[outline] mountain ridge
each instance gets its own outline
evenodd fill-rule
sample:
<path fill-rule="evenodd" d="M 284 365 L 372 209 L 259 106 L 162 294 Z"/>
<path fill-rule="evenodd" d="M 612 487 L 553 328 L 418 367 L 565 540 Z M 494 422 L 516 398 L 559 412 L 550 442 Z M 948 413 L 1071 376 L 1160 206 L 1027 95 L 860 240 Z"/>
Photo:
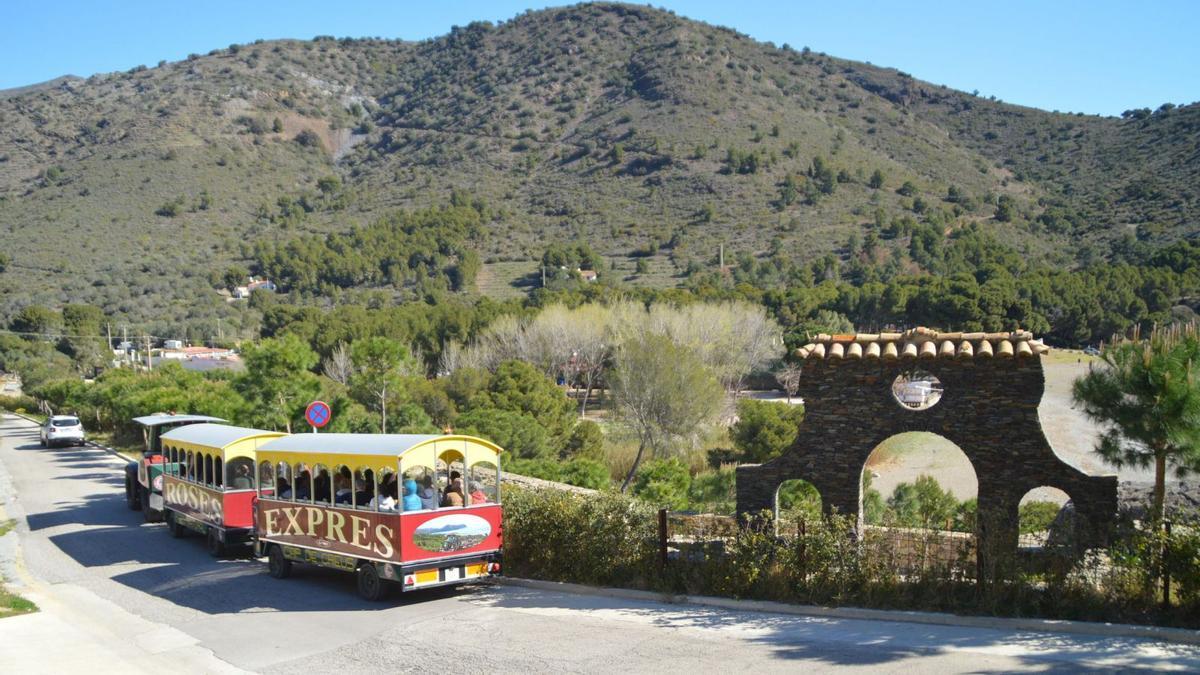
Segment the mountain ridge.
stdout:
<path fill-rule="evenodd" d="M 843 253 L 848 241 L 898 217 L 930 222 L 947 234 L 972 224 L 982 224 L 1024 256 L 1066 266 L 1103 258 L 1129 236 L 1152 247 L 1194 235 L 1200 215 L 1200 105 L 1131 112 L 1124 118 L 1060 114 L 1005 104 L 913 79 L 900 71 L 755 41 L 742 34 L 644 7 L 594 3 L 529 12 L 497 24 L 476 22 L 422 42 L 363 39 L 280 40 L 233 46 L 176 62 L 0 97 L 0 243 L 26 272 L 0 275 L 0 316 L 28 303 L 94 302 L 111 313 L 139 320 L 222 312 L 210 274 L 249 260 L 248 244 L 345 231 L 397 210 L 441 205 L 463 189 L 489 205 L 492 220 L 473 244 L 488 262 L 537 260 L 549 242 L 586 241 L 611 259 L 668 250 L 666 283 L 723 246 L 731 253 L 804 259 Z"/>

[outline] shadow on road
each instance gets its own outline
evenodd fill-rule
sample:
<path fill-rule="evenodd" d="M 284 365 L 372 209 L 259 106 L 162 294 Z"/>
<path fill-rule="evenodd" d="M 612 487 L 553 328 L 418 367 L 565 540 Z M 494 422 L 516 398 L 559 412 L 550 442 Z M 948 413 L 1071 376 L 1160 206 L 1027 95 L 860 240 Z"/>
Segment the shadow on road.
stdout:
<path fill-rule="evenodd" d="M 103 461 L 100 449 L 79 449 L 68 451 L 45 450 L 36 444 L 24 444 L 15 449 L 48 453 L 60 466 L 53 480 L 90 481 L 100 492 L 56 502 L 40 511 L 30 509 L 25 516 L 31 532 L 62 528 L 63 532 L 49 532 L 49 540 L 77 563 L 88 568 L 127 566 L 135 568 L 110 577 L 115 581 L 135 589 L 205 613 L 218 614 L 255 610 L 300 611 L 377 611 L 452 595 L 453 590 L 402 594 L 397 587 L 387 600 L 375 604 L 357 597 L 354 574 L 298 564 L 289 580 L 270 579 L 262 562 L 249 557 L 248 547 L 242 556 L 216 560 L 206 552 L 202 536 L 172 539 L 164 525 L 143 523 L 142 513 L 129 510 L 125 503 L 120 463 Z"/>
<path fill-rule="evenodd" d="M 777 658 L 837 666 L 877 666 L 939 653 L 956 652 L 989 653 L 1017 659 L 1040 672 L 1079 672 L 1084 663 L 1089 672 L 1126 671 L 1132 668 L 1192 670 L 1199 656 L 1196 647 L 1128 638 L 1011 631 L 882 621 L 852 620 L 737 611 L 688 605 L 674 605 L 540 591 L 515 587 L 478 588 L 469 600 L 503 608 L 612 612 L 637 616 L 662 628 L 711 630 L 715 639 L 722 632 L 768 646 Z"/>

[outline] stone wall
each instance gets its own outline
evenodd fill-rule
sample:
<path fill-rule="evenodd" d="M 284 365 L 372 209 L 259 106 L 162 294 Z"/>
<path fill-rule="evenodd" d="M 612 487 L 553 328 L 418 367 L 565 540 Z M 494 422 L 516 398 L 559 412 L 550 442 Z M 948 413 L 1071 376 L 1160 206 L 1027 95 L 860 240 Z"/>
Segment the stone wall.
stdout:
<path fill-rule="evenodd" d="M 1006 548 L 1016 549 L 1018 504 L 1027 491 L 1044 485 L 1059 488 L 1070 496 L 1088 531 L 1077 533 L 1088 543 L 1102 542 L 1106 523 L 1110 523 L 1117 510 L 1117 480 L 1115 476 L 1088 476 L 1055 456 L 1041 429 L 1037 408 L 1044 392 L 1044 376 L 1039 356 L 1000 358 L 809 358 L 804 361 L 799 394 L 805 401 L 806 415 L 794 445 L 780 457 L 762 465 L 744 465 L 737 469 L 737 499 L 739 516 L 773 508 L 778 485 L 789 479 L 804 479 L 817 487 L 826 510 L 859 514 L 861 526 L 861 475 L 868 456 L 882 442 L 897 433 L 919 431 L 936 433 L 956 444 L 971 461 L 979 483 L 978 497 L 980 522 L 995 524 L 979 534 Z M 924 411 L 903 407 L 892 394 L 892 384 L 899 375 L 917 367 L 935 376 L 945 388 L 940 401 Z"/>

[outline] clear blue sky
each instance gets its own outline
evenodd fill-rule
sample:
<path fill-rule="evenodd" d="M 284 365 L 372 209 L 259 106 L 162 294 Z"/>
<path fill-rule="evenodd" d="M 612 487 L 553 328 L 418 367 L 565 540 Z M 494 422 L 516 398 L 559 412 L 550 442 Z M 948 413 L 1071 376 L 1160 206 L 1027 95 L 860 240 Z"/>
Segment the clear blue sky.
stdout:
<path fill-rule="evenodd" d="M 688 17 L 734 28 L 755 38 L 897 68 L 928 81 L 1021 104 L 1061 111 L 1118 114 L 1125 109 L 1200 101 L 1200 0 L 1116 1 L 1104 0 L 865 2 L 826 0 L 820 2 L 735 0 L 656 3 Z M 503 20 L 545 4 L 496 0 L 366 2 L 357 0 L 232 1 L 126 0 L 4 0 L 0 33 L 0 89 L 30 84 L 66 74 L 87 75 L 149 65 L 260 38 L 310 38 L 316 35 L 418 39 L 436 36 L 476 19 Z"/>

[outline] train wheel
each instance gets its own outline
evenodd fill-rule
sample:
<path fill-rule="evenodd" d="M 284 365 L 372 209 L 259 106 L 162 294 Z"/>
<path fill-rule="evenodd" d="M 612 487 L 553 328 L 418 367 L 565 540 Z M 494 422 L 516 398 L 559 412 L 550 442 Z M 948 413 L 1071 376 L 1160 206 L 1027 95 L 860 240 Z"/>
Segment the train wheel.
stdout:
<path fill-rule="evenodd" d="M 186 528 L 179 524 L 173 511 L 166 511 L 164 516 L 169 532 L 173 538 L 183 538 L 186 534 Z"/>
<path fill-rule="evenodd" d="M 284 579 L 290 576 L 292 569 L 292 562 L 285 557 L 280 546 L 276 545 L 272 545 L 268 555 L 268 570 L 271 577 L 278 579 Z"/>
<path fill-rule="evenodd" d="M 138 494 L 144 521 L 148 523 L 156 521 L 155 513 L 150 507 L 149 490 L 143 486 L 139 485 L 136 487 Z"/>
<path fill-rule="evenodd" d="M 207 531 L 207 538 L 206 543 L 208 552 L 214 557 L 219 558 L 225 555 L 226 551 L 224 543 L 220 540 L 217 529 L 210 527 Z"/>
<path fill-rule="evenodd" d="M 360 596 L 365 599 L 371 601 L 377 601 L 383 599 L 386 594 L 387 589 L 374 564 L 366 562 L 358 566 L 356 575 L 357 579 L 357 589 Z"/>
<path fill-rule="evenodd" d="M 125 481 L 125 487 L 127 507 L 131 510 L 141 510 L 141 505 L 137 490 L 129 475 L 127 473 Z"/>

